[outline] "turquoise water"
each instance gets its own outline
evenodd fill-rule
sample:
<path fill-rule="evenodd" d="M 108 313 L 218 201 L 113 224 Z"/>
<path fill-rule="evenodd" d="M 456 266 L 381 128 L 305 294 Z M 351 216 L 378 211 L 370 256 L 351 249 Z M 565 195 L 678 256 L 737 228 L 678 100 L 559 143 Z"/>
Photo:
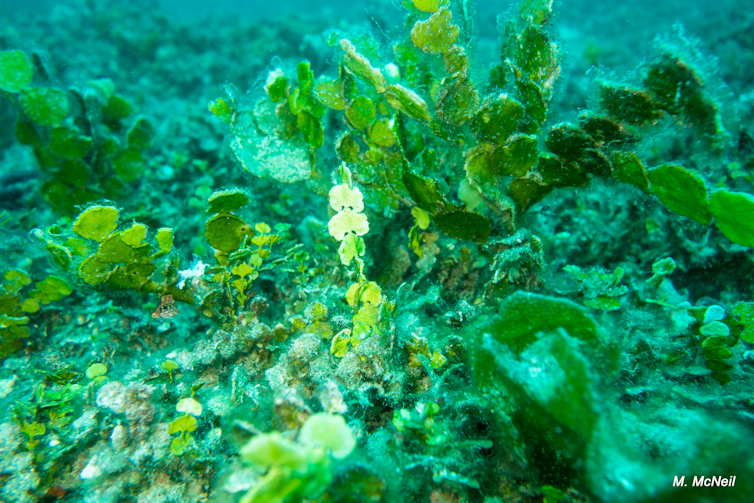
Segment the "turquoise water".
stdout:
<path fill-rule="evenodd" d="M 586 2 L 425 0 L 301 3 L 102 2 L 74 1 L 0 4 L 0 502 L 548 502 L 749 502 L 754 494 L 752 398 L 754 196 L 753 13 L 743 2 L 642 2 L 592 5 Z"/>

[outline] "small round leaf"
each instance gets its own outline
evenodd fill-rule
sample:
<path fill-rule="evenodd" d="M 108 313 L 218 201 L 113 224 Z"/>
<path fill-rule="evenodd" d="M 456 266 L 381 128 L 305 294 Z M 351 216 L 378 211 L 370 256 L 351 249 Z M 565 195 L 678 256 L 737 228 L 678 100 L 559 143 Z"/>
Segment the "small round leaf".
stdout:
<path fill-rule="evenodd" d="M 68 98 L 65 92 L 55 88 L 27 88 L 22 90 L 19 99 L 19 103 L 25 115 L 33 122 L 41 126 L 52 126 L 60 123 L 67 117 L 69 108 Z"/>
<path fill-rule="evenodd" d="M 16 50 L 8 50 L 6 51 L 0 51 L 0 89 L 12 93 L 16 93 L 29 86 L 32 80 L 33 74 L 33 70 L 31 62 L 28 57 L 24 52 Z"/>
<path fill-rule="evenodd" d="M 85 238 L 101 242 L 107 236 L 115 230 L 117 226 L 118 214 L 118 209 L 114 207 L 104 206 L 93 206 L 81 213 L 78 217 L 73 227 L 73 232 Z"/>

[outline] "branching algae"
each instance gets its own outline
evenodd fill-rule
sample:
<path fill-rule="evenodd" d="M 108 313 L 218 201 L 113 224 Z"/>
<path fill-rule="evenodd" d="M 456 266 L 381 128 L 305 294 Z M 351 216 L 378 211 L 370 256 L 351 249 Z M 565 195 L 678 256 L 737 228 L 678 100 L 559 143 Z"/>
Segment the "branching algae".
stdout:
<path fill-rule="evenodd" d="M 127 184 L 151 178 L 152 152 L 168 158 L 151 120 L 139 115 L 108 79 L 91 80 L 83 88 L 40 85 L 40 71 L 25 51 L 0 51 L 0 89 L 16 115 L 14 138 L 30 148 L 45 177 L 42 193 L 62 219 L 30 231 L 49 257 L 43 280 L 20 265 L 4 268 L 0 300 L 0 355 L 14 374 L 0 381 L 0 392 L 13 404 L 1 427 L 3 498 L 18 501 L 79 496 L 85 500 L 292 502 L 745 501 L 754 493 L 750 396 L 754 313 L 751 292 L 716 283 L 718 298 L 695 294 L 721 270 L 747 271 L 754 242 L 754 197 L 734 162 L 738 123 L 712 59 L 679 28 L 655 41 L 655 52 L 630 76 L 592 70 L 590 108 L 565 116 L 558 107 L 564 49 L 553 33 L 551 0 L 523 0 L 500 20 L 500 57 L 485 70 L 476 62 L 471 3 L 466 0 L 401 0 L 406 19 L 401 37 L 386 44 L 366 33 L 326 32 L 329 65 L 318 76 L 316 63 L 276 61 L 258 89 L 244 95 L 231 85 L 207 108 L 227 137 L 227 153 L 250 177 L 246 187 L 203 187 L 183 225 L 161 226 L 125 200 Z M 614 239 L 601 264 L 564 250 L 588 247 L 589 222 L 607 223 L 574 197 L 596 197 L 609 206 L 608 193 L 659 205 L 631 215 L 642 222 Z M 65 332 L 42 335 L 42 316 L 59 316 L 47 304 L 73 310 Z M 671 156 L 660 140 L 669 132 L 685 140 L 688 153 Z M 701 475 L 735 477 L 722 487 L 690 486 L 689 478 Z M 205 242 L 207 252 L 189 261 L 187 243 Z M 67 349 L 45 354 L 45 337 Z M 713 245 L 726 260 L 702 252 Z M 88 331 L 94 320 L 109 331 Z M 654 252 L 651 239 L 667 241 Z M 547 213 L 548 201 L 560 214 Z"/>

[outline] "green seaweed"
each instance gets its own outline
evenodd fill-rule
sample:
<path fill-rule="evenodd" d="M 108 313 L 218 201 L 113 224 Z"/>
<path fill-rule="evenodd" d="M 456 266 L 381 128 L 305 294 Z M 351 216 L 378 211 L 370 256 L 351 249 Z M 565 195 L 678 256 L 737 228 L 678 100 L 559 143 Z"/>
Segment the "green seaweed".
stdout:
<path fill-rule="evenodd" d="M 9 180 L 0 228 L 11 233 L 0 299 L 0 357 L 7 358 L 0 389 L 9 399 L 9 422 L 0 423 L 12 463 L 23 471 L 3 473 L 4 489 L 24 485 L 21 499 L 90 498 L 107 484 L 108 498 L 233 499 L 246 502 L 527 501 L 708 501 L 720 496 L 700 487 L 686 489 L 672 479 L 715 466 L 741 477 L 730 499 L 752 493 L 747 458 L 754 441 L 738 419 L 747 415 L 752 315 L 748 256 L 754 243 L 749 118 L 739 132 L 725 87 L 713 77 L 716 61 L 680 31 L 658 39 L 638 70 L 622 78 L 595 67 L 586 77 L 584 110 L 569 114 L 561 66 L 564 49 L 554 31 L 552 0 L 523 0 L 500 20 L 500 48 L 488 68 L 476 50 L 475 7 L 469 0 L 404 0 L 403 32 L 330 29 L 321 48 L 292 20 L 240 32 L 234 24 L 218 31 L 242 41 L 226 52 L 206 30 L 156 37 L 174 21 L 160 16 L 153 32 L 121 23 L 111 32 L 116 52 L 139 55 L 127 67 L 148 76 L 128 84 L 134 95 L 115 93 L 123 68 L 113 61 L 113 78 L 56 88 L 60 61 L 14 51 L 0 52 L 0 86 L 19 147 L 39 164 L 39 179 Z M 147 84 L 162 60 L 174 71 L 157 74 L 167 90 L 206 95 L 208 82 L 238 79 L 200 115 L 185 112 Z M 199 72 L 190 57 L 196 42 L 226 56 Z M 592 44 L 574 60 L 596 63 L 615 55 Z M 236 57 L 260 49 L 277 56 L 257 80 L 254 75 L 266 61 Z M 16 229 L 33 225 L 38 247 L 28 251 Z M 57 217 L 43 204 L 15 209 L 33 200 L 30 188 L 40 189 Z M 113 15 L 94 9 L 94 29 L 101 30 Z M 136 108 L 142 102 L 155 107 L 155 117 Z M 67 99 L 65 115 L 52 101 Z"/>
<path fill-rule="evenodd" d="M 243 242 L 246 236 L 250 231 L 249 225 L 240 218 L 232 214 L 221 213 L 208 220 L 206 225 L 205 234 L 207 240 L 212 247 L 222 252 L 229 253 L 237 250 Z"/>
<path fill-rule="evenodd" d="M 460 32 L 458 27 L 452 23 L 452 13 L 447 9 L 443 7 L 434 12 L 427 20 L 417 22 L 413 27 L 411 31 L 411 41 L 422 51 L 429 54 L 440 54 L 448 52 L 458 37 Z"/>
<path fill-rule="evenodd" d="M 64 92 L 55 88 L 43 88 L 27 87 L 22 90 L 19 97 L 19 103 L 23 112 L 28 119 L 39 126 L 51 126 L 60 124 L 66 117 L 69 111 L 69 105 L 68 98 Z"/>
<path fill-rule="evenodd" d="M 754 195 L 742 192 L 733 192 L 723 189 L 718 189 L 712 193 L 711 202 L 711 211 L 715 218 L 715 224 L 730 241 L 746 246 L 754 247 Z"/>
<path fill-rule="evenodd" d="M 237 188 L 213 192 L 207 201 L 208 207 L 206 212 L 210 214 L 221 213 L 229 213 L 237 210 L 249 203 L 250 199 L 246 191 Z"/>
<path fill-rule="evenodd" d="M 486 98 L 482 104 L 481 108 L 475 117 L 471 125 L 475 134 L 480 141 L 490 141 L 503 144 L 511 134 L 517 130 L 519 123 L 523 117 L 524 113 L 524 108 L 521 103 L 505 94 L 495 96 L 491 95 Z"/>
<path fill-rule="evenodd" d="M 33 76 L 33 68 L 30 60 L 25 52 L 17 50 L 5 50 L 0 52 L 0 89 L 7 92 L 16 93 L 21 91 L 31 84 Z"/>
<path fill-rule="evenodd" d="M 477 213 L 466 211 L 449 211 L 435 216 L 435 221 L 439 229 L 448 235 L 457 239 L 467 240 L 481 242 L 486 242 L 489 237 L 491 230 L 491 225 L 488 219 Z"/>
<path fill-rule="evenodd" d="M 376 109 L 373 102 L 367 97 L 363 96 L 359 96 L 350 103 L 345 110 L 345 114 L 351 124 L 357 129 L 362 130 L 368 127 L 376 117 Z"/>
<path fill-rule="evenodd" d="M 80 214 L 77 218 L 73 226 L 72 231 L 82 237 L 101 242 L 111 233 L 116 229 L 119 213 L 117 208 L 109 206 L 92 206 Z"/>
<path fill-rule="evenodd" d="M 600 103 L 603 109 L 613 118 L 631 125 L 643 126 L 657 123 L 665 115 L 658 105 L 653 101 L 650 92 L 638 89 L 632 89 L 602 84 L 600 88 Z"/>
<path fill-rule="evenodd" d="M 708 225 L 712 220 L 712 213 L 710 209 L 710 197 L 704 180 L 696 171 L 687 169 L 679 165 L 668 164 L 647 170 L 647 177 L 650 183 L 649 190 L 659 198 L 667 208 L 678 214 L 692 219 L 704 225 Z"/>

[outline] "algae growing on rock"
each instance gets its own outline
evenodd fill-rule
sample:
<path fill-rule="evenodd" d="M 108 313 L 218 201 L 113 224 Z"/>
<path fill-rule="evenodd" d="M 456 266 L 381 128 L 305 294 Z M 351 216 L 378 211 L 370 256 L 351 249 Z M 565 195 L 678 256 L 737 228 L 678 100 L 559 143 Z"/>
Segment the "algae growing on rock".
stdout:
<path fill-rule="evenodd" d="M 638 33 L 602 33 L 596 42 L 577 21 L 621 21 L 617 6 L 522 0 L 491 14 L 489 5 L 463 0 L 364 2 L 365 18 L 349 9 L 307 9 L 271 21 L 219 15 L 179 22 L 164 7 L 71 0 L 55 6 L 45 20 L 14 10 L 0 28 L 0 246 L 0 501 L 193 502 L 600 502 L 749 501 L 754 493 L 752 406 L 754 191 L 751 19 L 728 3 L 684 11 L 685 28 L 668 22 L 664 33 L 637 41 Z M 631 58 L 628 41 L 643 48 L 642 60 Z"/>

